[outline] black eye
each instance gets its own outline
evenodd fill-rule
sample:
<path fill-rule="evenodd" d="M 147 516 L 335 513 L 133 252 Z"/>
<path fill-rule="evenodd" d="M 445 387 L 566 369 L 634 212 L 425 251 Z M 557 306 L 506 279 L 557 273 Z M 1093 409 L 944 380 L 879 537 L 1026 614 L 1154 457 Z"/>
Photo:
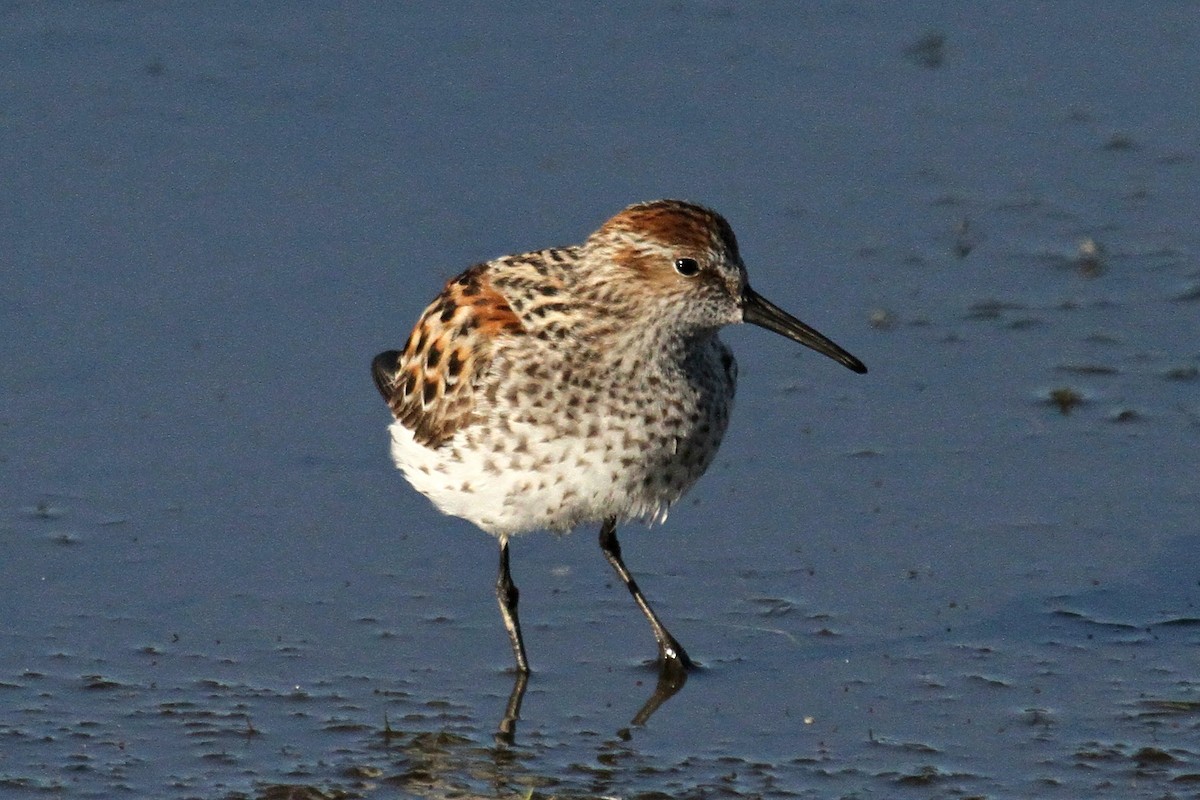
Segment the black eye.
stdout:
<path fill-rule="evenodd" d="M 675 261 L 675 268 L 680 275 L 687 277 L 692 277 L 698 274 L 701 269 L 697 260 L 692 258 L 680 258 Z"/>

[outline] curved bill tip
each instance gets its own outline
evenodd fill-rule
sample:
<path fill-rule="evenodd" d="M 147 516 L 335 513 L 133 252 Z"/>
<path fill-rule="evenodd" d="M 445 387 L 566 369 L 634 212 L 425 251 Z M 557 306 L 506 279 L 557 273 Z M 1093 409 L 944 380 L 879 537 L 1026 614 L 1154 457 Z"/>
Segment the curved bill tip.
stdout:
<path fill-rule="evenodd" d="M 866 366 L 857 358 L 815 329 L 779 308 L 754 291 L 747 285 L 744 290 L 743 309 L 743 321 L 775 332 L 814 350 L 836 361 L 854 372 L 862 374 L 868 371 Z"/>

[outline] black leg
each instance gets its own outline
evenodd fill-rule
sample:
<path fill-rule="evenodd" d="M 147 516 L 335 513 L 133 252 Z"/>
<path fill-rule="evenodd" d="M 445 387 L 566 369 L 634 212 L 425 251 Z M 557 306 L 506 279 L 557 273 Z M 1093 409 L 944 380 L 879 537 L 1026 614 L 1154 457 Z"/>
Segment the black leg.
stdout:
<path fill-rule="evenodd" d="M 620 546 L 616 536 L 616 519 L 610 516 L 602 525 L 599 536 L 600 545 L 607 560 L 623 581 L 650 624 L 658 644 L 660 659 L 665 670 L 679 670 L 691 667 L 692 663 L 683 648 L 660 621 L 642 594 L 637 584 L 622 560 Z"/>
<path fill-rule="evenodd" d="M 497 597 L 504 623 L 509 636 L 515 659 L 518 673 L 526 674 L 530 672 L 524 646 L 518 618 L 518 610 L 519 590 L 513 582 L 510 573 L 508 543 L 506 538 L 501 538 L 499 572 L 496 588 Z"/>

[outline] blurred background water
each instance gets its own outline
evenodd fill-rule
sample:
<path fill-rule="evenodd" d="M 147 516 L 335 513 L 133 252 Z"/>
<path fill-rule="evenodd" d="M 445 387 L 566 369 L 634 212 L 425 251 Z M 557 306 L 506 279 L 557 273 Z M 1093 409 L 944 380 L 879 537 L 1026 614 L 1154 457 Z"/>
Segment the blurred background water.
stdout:
<path fill-rule="evenodd" d="M 1200 20 L 1195 3 L 610 4 L 5 3 L 0 6 L 0 621 L 0 795 L 18 797 L 527 797 L 1199 797 L 1200 367 L 1198 251 Z M 443 517 L 405 485 L 386 457 L 388 415 L 368 377 L 370 357 L 398 344 L 445 279 L 472 263 L 505 253 L 576 242 L 628 202 L 666 196 L 705 202 L 730 218 L 757 289 L 847 347 L 872 368 L 863 379 L 760 330 L 729 330 L 743 373 L 733 424 L 714 468 L 661 528 L 624 532 L 625 557 L 660 613 L 704 668 L 642 725 L 629 724 L 654 690 L 653 639 L 588 532 L 517 540 L 513 560 L 534 672 L 511 746 L 494 742 L 513 683 L 493 594 L 495 544 L 466 523 Z"/>

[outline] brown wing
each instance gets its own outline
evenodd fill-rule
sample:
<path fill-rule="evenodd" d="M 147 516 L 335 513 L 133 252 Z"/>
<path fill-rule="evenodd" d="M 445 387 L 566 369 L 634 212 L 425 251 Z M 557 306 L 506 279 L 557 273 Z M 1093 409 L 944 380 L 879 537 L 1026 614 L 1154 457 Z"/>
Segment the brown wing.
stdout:
<path fill-rule="evenodd" d="M 498 337 L 524 334 L 524 327 L 503 295 L 492 286 L 487 263 L 473 267 L 451 281 L 425 311 L 409 337 L 403 351 L 388 351 L 376 356 L 372 363 L 372 372 L 376 385 L 398 421 L 413 432 L 417 442 L 429 447 L 438 447 L 473 420 L 477 379 L 490 363 Z"/>

